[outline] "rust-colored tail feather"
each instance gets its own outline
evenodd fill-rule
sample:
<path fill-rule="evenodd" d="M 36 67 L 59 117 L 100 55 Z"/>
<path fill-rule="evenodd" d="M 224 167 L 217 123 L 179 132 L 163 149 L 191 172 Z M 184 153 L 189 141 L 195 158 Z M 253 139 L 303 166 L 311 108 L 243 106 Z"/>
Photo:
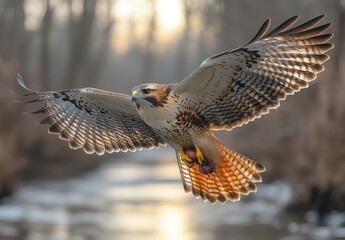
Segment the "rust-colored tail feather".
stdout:
<path fill-rule="evenodd" d="M 256 186 L 255 182 L 261 182 L 261 177 L 258 173 L 266 170 L 264 166 L 249 159 L 236 152 L 229 150 L 226 146 L 220 145 L 222 155 L 222 159 L 220 161 L 215 167 L 215 172 L 208 175 L 201 173 L 197 164 L 189 168 L 182 160 L 180 154 L 176 152 L 179 167 L 185 192 L 192 192 L 195 197 L 200 197 L 205 201 L 209 201 L 213 204 L 218 201 L 222 203 L 222 204 L 229 200 L 232 201 L 236 201 L 240 200 L 240 195 L 247 195 L 251 192 L 256 192 Z"/>

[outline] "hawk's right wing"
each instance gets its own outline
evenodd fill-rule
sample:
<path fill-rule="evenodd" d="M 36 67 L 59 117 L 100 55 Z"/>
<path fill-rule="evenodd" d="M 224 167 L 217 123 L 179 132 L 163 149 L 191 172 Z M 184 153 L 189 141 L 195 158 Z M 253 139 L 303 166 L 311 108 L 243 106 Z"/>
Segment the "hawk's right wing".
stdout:
<path fill-rule="evenodd" d="M 105 91 L 93 88 L 86 88 L 45 92 L 34 91 L 27 88 L 24 83 L 20 75 L 18 73 L 17 80 L 20 85 L 30 93 L 22 95 L 26 97 L 31 97 L 31 99 L 23 102 L 27 103 L 36 102 L 44 102 L 44 107 L 31 113 L 44 113 L 48 116 L 40 122 L 50 124 L 48 133 L 54 133 L 59 134 L 60 138 L 69 142 L 69 146 L 73 149 L 83 148 L 85 152 L 90 154 L 95 152 L 100 155 L 105 152 L 132 151 L 157 147 L 166 144 L 141 118 L 133 106 L 131 102 L 130 96 L 122 94 Z"/>

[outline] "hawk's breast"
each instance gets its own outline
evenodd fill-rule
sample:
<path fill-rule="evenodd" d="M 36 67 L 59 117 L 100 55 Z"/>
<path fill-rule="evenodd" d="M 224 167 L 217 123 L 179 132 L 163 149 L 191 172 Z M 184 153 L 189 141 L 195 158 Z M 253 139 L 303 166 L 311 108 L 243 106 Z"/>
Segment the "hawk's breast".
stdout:
<path fill-rule="evenodd" d="M 141 107 L 138 111 L 143 120 L 162 138 L 168 142 L 172 142 L 184 146 L 188 146 L 192 144 L 188 131 L 185 124 L 181 124 L 181 119 L 177 116 L 180 116 L 180 111 L 177 106 L 177 102 L 172 100 L 162 106 L 156 107 L 147 106 L 149 107 Z"/>

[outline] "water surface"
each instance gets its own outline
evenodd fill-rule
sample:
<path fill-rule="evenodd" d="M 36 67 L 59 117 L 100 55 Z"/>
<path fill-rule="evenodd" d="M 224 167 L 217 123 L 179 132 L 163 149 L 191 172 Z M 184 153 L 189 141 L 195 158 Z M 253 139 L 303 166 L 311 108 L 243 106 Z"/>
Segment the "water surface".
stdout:
<path fill-rule="evenodd" d="M 308 212 L 303 219 L 296 219 L 283 213 L 282 209 L 288 202 L 292 195 L 289 186 L 283 182 L 275 182 L 271 184 L 259 184 L 257 193 L 250 196 L 245 196 L 241 202 L 211 205 L 195 199 L 192 195 L 184 193 L 173 151 L 158 150 L 125 155 L 128 159 L 114 160 L 91 172 L 78 177 L 55 181 L 38 182 L 20 187 L 13 197 L 6 200 L 0 207 L 0 240 L 15 239 L 43 240 L 50 239 L 56 240 L 71 239 L 79 240 L 84 239 L 197 239 L 310 239 L 345 239 L 344 214 L 338 213 L 331 214 L 326 220 L 326 226 L 317 226 L 317 215 L 313 212 Z M 160 156 L 159 161 L 154 158 Z"/>

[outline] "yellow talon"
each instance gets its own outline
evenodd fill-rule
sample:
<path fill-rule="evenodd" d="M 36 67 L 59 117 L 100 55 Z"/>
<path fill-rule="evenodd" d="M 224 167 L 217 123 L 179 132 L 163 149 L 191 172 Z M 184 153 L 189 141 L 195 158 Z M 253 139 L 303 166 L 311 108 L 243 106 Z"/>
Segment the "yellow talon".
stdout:
<path fill-rule="evenodd" d="M 184 162 L 188 167 L 192 167 L 194 164 L 194 160 L 190 158 L 189 157 L 188 155 L 183 152 L 185 151 L 181 151 L 180 153 L 181 157 Z"/>
<path fill-rule="evenodd" d="M 203 154 L 202 153 L 199 147 L 196 146 L 196 157 L 199 165 L 203 165 L 202 164 L 204 160 Z"/>

